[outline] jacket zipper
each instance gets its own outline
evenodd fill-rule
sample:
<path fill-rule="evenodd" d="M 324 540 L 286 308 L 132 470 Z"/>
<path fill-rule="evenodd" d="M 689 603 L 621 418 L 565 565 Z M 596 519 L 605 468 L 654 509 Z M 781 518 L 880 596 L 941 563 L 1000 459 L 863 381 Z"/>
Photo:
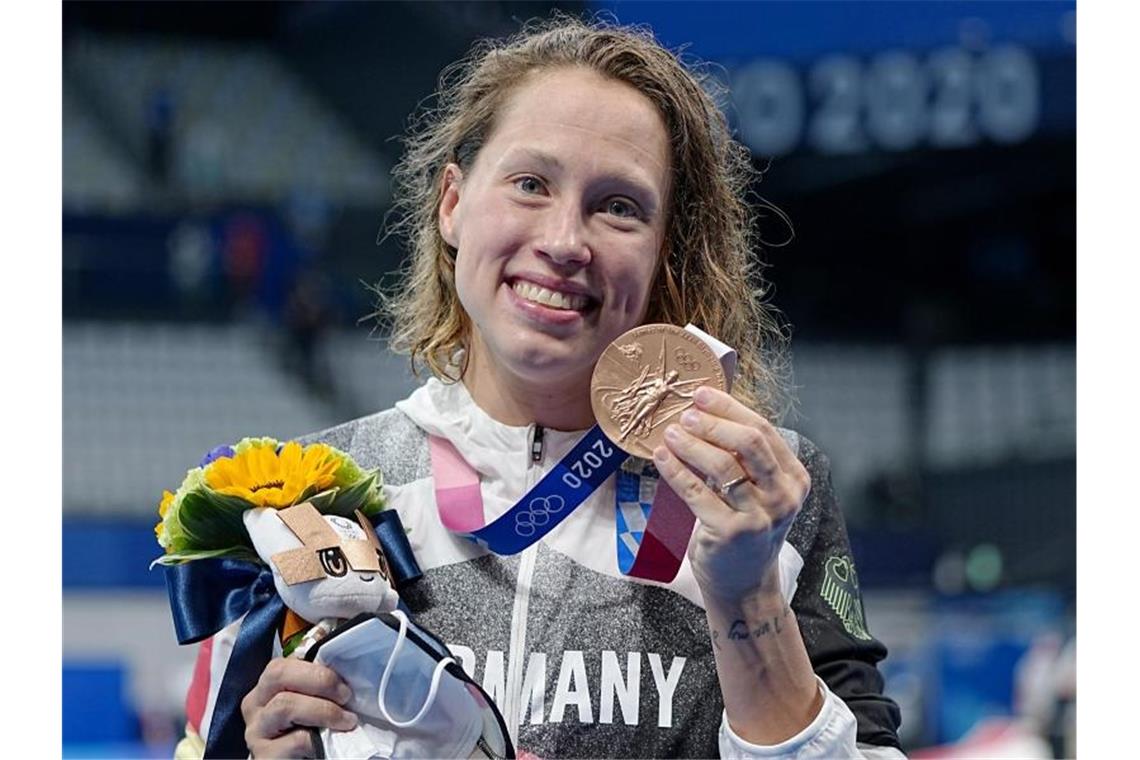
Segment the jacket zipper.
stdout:
<path fill-rule="evenodd" d="M 534 463 L 541 463 L 543 452 L 544 428 L 540 425 L 536 424 L 533 435 L 531 450 L 531 461 Z"/>
<path fill-rule="evenodd" d="M 513 746 L 518 747 L 518 737 L 522 715 L 521 693 L 523 677 L 528 663 L 523 661 L 526 649 L 528 610 L 530 594 L 538 547 L 537 543 L 521 552 L 512 613 L 509 649 L 507 655 L 507 675 L 505 715 Z M 536 423 L 533 433 L 531 451 L 531 464 L 527 467 L 524 488 L 524 492 L 532 487 L 541 473 L 541 462 L 543 451 L 544 428 Z"/>

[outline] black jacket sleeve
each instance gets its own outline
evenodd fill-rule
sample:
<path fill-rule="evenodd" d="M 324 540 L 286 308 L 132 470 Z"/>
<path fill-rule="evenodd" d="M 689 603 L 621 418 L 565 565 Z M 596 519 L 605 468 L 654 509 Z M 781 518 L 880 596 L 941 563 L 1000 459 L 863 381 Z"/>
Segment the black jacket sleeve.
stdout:
<path fill-rule="evenodd" d="M 898 706 L 883 694 L 883 679 L 876 665 L 887 655 L 886 647 L 869 633 L 864 614 L 863 604 L 844 519 L 831 482 L 829 461 L 825 455 L 807 439 L 800 437 L 799 458 L 808 470 L 812 481 L 811 491 L 788 536 L 788 540 L 805 560 L 792 604 L 814 670 L 849 707 L 857 720 L 857 742 L 874 745 L 900 747 L 898 736 L 900 713 Z"/>

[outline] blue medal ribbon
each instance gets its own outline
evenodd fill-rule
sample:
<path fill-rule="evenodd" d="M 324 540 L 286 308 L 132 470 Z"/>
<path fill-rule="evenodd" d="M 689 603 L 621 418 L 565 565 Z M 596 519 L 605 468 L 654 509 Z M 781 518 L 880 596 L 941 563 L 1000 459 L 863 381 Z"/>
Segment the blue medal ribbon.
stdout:
<path fill-rule="evenodd" d="M 464 535 L 500 555 L 511 555 L 522 551 L 546 535 L 571 513 L 619 467 L 629 455 L 612 443 L 599 427 L 595 426 L 585 434 L 569 453 L 518 502 L 509 510 L 492 523 Z"/>
<path fill-rule="evenodd" d="M 489 525 L 483 525 L 483 508 L 478 475 L 448 440 L 433 436 L 429 442 L 435 485 L 435 495 L 441 521 L 448 530 L 502 556 L 517 553 L 532 545 L 556 527 L 617 469 L 616 502 L 617 561 L 623 575 L 667 583 L 677 576 L 692 533 L 695 517 L 686 504 L 663 482 L 653 465 L 643 462 L 627 472 L 621 465 L 628 459 L 596 426 L 532 489 L 506 513 Z"/>

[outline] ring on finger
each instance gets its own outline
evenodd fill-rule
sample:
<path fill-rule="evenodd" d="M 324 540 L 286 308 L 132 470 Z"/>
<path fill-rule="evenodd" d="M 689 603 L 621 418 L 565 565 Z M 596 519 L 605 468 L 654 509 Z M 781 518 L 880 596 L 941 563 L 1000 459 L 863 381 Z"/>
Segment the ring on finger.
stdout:
<path fill-rule="evenodd" d="M 745 482 L 752 482 L 750 478 L 745 474 L 732 479 L 718 486 L 718 495 L 723 499 L 728 497 L 733 488 Z"/>

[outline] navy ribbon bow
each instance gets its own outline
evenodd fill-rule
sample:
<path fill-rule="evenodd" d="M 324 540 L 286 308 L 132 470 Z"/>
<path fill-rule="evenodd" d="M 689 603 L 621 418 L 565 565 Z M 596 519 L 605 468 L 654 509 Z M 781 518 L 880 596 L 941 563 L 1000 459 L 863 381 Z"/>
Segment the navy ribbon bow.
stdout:
<path fill-rule="evenodd" d="M 195 643 L 213 635 L 245 614 L 216 697 L 204 758 L 246 757 L 248 753 L 244 738 L 245 726 L 239 703 L 253 688 L 273 655 L 274 639 L 286 609 L 274 586 L 272 569 L 259 563 L 229 558 L 210 558 L 164 567 L 177 638 L 180 644 Z M 396 510 L 386 510 L 372 517 L 375 531 L 388 561 L 396 588 L 400 589 L 422 575 Z"/>
<path fill-rule="evenodd" d="M 210 637 L 245 613 L 216 698 L 204 758 L 235 758 L 249 755 L 244 740 L 245 723 L 240 711 L 240 702 L 254 686 L 273 654 L 274 638 L 286 608 L 274 588 L 272 569 L 257 563 L 227 558 L 213 558 L 165 567 L 167 585 L 179 644 L 193 643 Z"/>

